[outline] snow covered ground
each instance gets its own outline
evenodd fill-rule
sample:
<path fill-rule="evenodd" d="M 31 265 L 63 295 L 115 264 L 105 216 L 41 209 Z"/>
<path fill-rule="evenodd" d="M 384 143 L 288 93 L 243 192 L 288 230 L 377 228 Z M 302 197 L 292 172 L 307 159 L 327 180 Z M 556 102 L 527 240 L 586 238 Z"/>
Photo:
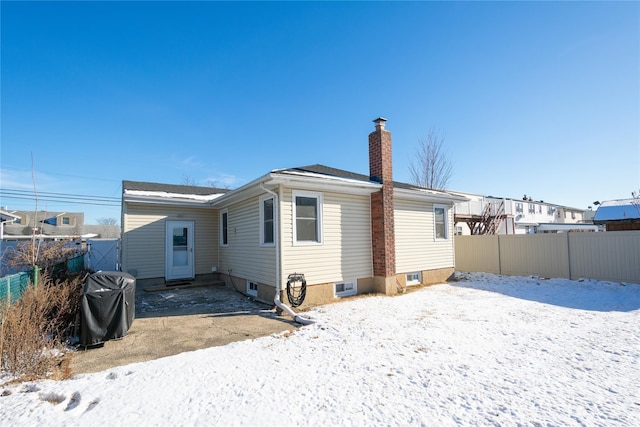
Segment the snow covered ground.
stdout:
<path fill-rule="evenodd" d="M 604 282 L 508 277 L 485 274 L 462 274 L 460 282 L 424 288 L 398 297 L 365 297 L 317 308 L 311 313 L 319 322 L 296 331 L 183 354 L 149 362 L 125 366 L 94 374 L 80 375 L 64 382 L 42 381 L 0 387 L 0 425 L 312 425 L 585 425 L 589 426 L 638 425 L 640 416 L 640 285 Z"/>

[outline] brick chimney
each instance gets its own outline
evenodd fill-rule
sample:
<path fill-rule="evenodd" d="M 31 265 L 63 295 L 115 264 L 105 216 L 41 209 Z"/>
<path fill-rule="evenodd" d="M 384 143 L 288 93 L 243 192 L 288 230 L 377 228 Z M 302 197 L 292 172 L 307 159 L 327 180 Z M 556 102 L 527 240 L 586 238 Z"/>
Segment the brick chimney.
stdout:
<path fill-rule="evenodd" d="M 371 195 L 372 254 L 373 260 L 374 286 L 377 292 L 391 294 L 396 292 L 395 275 L 395 246 L 394 223 L 393 187 L 392 168 L 392 154 L 391 133 L 385 129 L 386 119 L 380 117 L 374 120 L 375 130 L 369 136 L 369 153 L 370 175 L 371 180 L 382 184 L 382 189 Z"/>

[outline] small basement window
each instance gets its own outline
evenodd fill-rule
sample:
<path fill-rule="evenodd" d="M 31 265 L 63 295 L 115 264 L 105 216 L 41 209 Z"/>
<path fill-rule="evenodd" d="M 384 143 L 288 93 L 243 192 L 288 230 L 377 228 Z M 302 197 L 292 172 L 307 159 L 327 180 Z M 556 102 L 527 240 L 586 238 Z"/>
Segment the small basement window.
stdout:
<path fill-rule="evenodd" d="M 421 276 L 421 272 L 412 272 L 406 274 L 406 282 L 407 286 L 414 285 L 418 285 L 422 283 Z"/>
<path fill-rule="evenodd" d="M 348 296 L 356 294 L 356 286 L 355 281 L 345 281 L 341 282 L 335 282 L 334 287 L 335 297 L 341 297 Z"/>
<path fill-rule="evenodd" d="M 257 296 L 258 294 L 258 285 L 256 282 L 248 281 L 247 282 L 246 293 L 249 295 L 258 297 Z"/>

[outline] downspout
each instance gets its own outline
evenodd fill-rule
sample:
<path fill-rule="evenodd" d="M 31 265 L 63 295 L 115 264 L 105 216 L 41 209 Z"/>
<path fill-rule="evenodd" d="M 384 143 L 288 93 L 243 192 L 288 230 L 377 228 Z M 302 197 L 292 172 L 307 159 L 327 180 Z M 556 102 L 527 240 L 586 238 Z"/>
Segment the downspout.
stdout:
<path fill-rule="evenodd" d="M 276 253 L 276 287 L 274 299 L 276 306 L 289 314 L 294 320 L 296 322 L 303 325 L 307 325 L 315 323 L 316 321 L 312 319 L 298 315 L 288 306 L 280 301 L 281 287 L 281 264 L 280 266 L 281 250 L 280 238 L 281 232 L 281 221 L 279 195 L 276 193 L 264 187 L 263 183 L 260 183 L 260 188 L 266 192 L 274 196 L 274 212 L 277 212 L 277 224 L 274 228 L 274 241 L 276 245 L 275 251 Z"/>

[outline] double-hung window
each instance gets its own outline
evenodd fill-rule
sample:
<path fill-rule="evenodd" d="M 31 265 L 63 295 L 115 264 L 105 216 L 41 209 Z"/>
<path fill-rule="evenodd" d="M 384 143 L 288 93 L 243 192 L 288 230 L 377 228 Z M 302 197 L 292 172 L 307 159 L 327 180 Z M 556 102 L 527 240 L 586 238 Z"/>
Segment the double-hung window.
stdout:
<path fill-rule="evenodd" d="M 322 244 L 322 194 L 298 191 L 294 191 L 292 195 L 293 214 L 294 244 Z"/>
<path fill-rule="evenodd" d="M 264 246 L 272 246 L 275 242 L 275 213 L 274 196 L 265 196 L 260 199 L 260 233 L 261 237 L 260 244 Z"/>
<path fill-rule="evenodd" d="M 434 236 L 435 240 L 444 240 L 448 239 L 447 220 L 447 207 L 443 206 L 435 205 L 433 209 L 434 221 Z"/>
<path fill-rule="evenodd" d="M 224 209 L 226 210 L 221 211 L 220 216 L 220 245 L 223 246 L 228 246 L 228 210 Z"/>

